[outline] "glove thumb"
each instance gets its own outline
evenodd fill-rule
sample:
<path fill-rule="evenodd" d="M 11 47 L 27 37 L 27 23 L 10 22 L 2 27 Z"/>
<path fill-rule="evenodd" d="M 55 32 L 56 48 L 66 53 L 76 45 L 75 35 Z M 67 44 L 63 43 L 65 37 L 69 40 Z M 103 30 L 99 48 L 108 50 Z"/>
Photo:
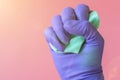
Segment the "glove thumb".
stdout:
<path fill-rule="evenodd" d="M 64 29 L 69 33 L 73 35 L 82 36 L 83 36 L 87 39 L 89 39 L 93 37 L 95 34 L 96 36 L 97 31 L 88 21 L 84 20 L 85 21 L 81 21 L 77 20 L 79 21 L 75 20 L 68 20 L 70 21 L 66 21 L 64 24 Z"/>

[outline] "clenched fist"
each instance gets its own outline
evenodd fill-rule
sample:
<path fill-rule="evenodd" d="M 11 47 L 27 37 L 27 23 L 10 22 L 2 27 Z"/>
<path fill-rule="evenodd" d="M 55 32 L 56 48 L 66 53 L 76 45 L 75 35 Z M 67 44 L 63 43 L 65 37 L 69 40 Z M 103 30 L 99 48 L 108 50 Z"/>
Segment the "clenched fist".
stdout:
<path fill-rule="evenodd" d="M 58 15 L 54 16 L 51 22 L 52 22 L 52 26 L 48 27 L 44 32 L 47 43 L 49 44 L 51 53 L 56 67 L 58 72 L 59 73 L 62 80 L 104 80 L 103 75 L 101 63 L 103 51 L 104 45 L 104 40 L 103 38 L 94 26 L 88 20 L 89 15 L 90 11 L 88 6 L 83 4 L 80 4 L 74 9 L 70 7 L 68 7 L 63 10 L 61 15 Z M 64 50 L 66 47 L 66 45 L 70 43 L 71 35 L 79 36 L 83 36 L 85 40 L 81 50 L 78 55 L 71 52 L 66 54 L 65 52 L 64 54 Z M 60 51 L 62 52 L 60 53 L 53 50 L 50 45 L 52 45 Z M 78 42 L 74 42 L 75 45 Z"/>

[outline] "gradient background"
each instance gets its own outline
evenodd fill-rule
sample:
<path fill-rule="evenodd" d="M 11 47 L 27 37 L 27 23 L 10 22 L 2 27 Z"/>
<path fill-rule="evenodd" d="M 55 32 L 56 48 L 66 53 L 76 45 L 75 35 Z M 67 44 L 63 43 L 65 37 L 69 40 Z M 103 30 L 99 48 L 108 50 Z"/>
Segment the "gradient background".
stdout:
<path fill-rule="evenodd" d="M 50 55 L 48 46 L 47 45 L 44 38 L 43 33 L 46 27 L 50 25 L 50 19 L 56 14 L 60 13 L 63 8 L 67 6 L 75 7 L 76 5 L 80 3 L 84 3 L 90 6 L 90 8 L 96 10 L 100 16 L 101 22 L 99 30 L 105 39 L 105 45 L 103 59 L 103 64 L 102 62 L 105 78 L 105 80 L 119 80 L 120 78 L 120 26 L 120 1 L 118 0 L 0 0 L 0 80 L 60 80 L 60 79 L 54 66 L 51 55 Z"/>

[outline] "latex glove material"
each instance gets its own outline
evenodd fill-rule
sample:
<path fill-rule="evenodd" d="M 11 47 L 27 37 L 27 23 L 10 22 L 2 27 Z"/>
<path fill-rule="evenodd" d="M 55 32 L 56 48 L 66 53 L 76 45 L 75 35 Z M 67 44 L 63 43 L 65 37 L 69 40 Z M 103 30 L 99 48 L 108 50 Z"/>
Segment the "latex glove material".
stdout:
<path fill-rule="evenodd" d="M 45 36 L 48 43 L 48 44 L 50 43 L 56 47 L 58 49 L 62 51 L 65 49 L 65 44 L 69 43 L 70 38 L 71 33 L 73 35 L 80 36 L 84 36 L 85 40 L 85 43 L 81 50 L 80 54 L 74 54 L 70 53 L 66 54 L 58 54 L 50 48 L 53 59 L 58 72 L 59 73 L 62 80 L 104 80 L 102 70 L 101 63 L 103 51 L 104 45 L 104 40 L 98 31 L 94 28 L 92 24 L 89 23 L 88 18 L 89 10 L 88 6 L 81 4 L 82 5 L 78 5 L 75 9 L 73 9 L 69 7 L 64 9 L 63 12 L 66 12 L 61 15 L 61 16 L 59 15 L 55 16 L 52 20 L 52 27 L 48 27 L 45 32 Z"/>
<path fill-rule="evenodd" d="M 60 51 L 50 43 L 49 44 L 52 50 L 53 49 L 55 52 L 60 53 L 64 53 L 62 52 L 66 53 L 70 53 L 69 52 L 77 54 L 79 53 L 84 45 L 85 40 L 83 36 L 76 36 L 72 35 L 72 37 L 71 37 L 69 42 L 65 47 L 64 51 L 62 51 L 64 52 Z M 99 18 L 97 14 L 97 12 L 93 11 L 92 10 L 89 14 L 89 22 L 96 28 L 98 28 L 99 24 Z"/>

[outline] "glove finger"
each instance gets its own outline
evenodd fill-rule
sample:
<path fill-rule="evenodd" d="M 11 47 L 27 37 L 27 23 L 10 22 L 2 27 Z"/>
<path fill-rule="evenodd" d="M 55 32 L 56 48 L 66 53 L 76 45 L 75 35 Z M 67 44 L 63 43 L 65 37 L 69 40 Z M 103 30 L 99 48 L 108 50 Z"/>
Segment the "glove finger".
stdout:
<path fill-rule="evenodd" d="M 89 13 L 89 7 L 87 5 L 81 4 L 79 5 L 75 8 L 75 13 L 77 17 L 77 19 L 81 21 L 82 20 L 88 20 L 89 16 L 88 17 Z"/>
<path fill-rule="evenodd" d="M 75 20 L 76 18 L 74 10 L 70 7 L 65 8 L 62 12 L 62 19 L 63 23 L 66 21 L 71 20 Z"/>
<path fill-rule="evenodd" d="M 65 47 L 64 45 L 60 43 L 52 27 L 49 27 L 45 30 L 44 34 L 46 39 L 49 45 L 50 44 L 51 44 L 56 48 L 61 51 L 63 51 Z"/>
<path fill-rule="evenodd" d="M 69 34 L 64 30 L 62 20 L 60 15 L 57 15 L 53 17 L 52 21 L 52 25 L 55 32 L 60 41 L 64 44 L 68 44 L 69 40 Z"/>

